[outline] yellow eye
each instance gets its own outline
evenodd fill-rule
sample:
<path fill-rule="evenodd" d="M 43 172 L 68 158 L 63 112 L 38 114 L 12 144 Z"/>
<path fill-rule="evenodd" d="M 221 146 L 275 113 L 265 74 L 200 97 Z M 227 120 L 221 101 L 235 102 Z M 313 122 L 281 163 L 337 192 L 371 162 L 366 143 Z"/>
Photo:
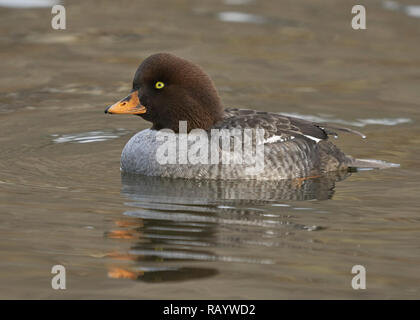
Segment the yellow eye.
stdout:
<path fill-rule="evenodd" d="M 159 81 L 157 83 L 156 81 L 155 88 L 158 89 L 162 89 L 165 85 L 163 82 Z"/>

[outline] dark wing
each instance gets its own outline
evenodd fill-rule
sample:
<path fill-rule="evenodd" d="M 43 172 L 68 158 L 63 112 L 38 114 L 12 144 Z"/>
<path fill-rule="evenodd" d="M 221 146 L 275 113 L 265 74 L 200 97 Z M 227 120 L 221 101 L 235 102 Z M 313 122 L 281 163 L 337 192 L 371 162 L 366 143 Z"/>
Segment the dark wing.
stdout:
<path fill-rule="evenodd" d="M 213 128 L 218 129 L 230 129 L 234 128 L 243 129 L 249 128 L 254 129 L 264 129 L 264 144 L 267 145 L 265 156 L 267 168 L 274 171 L 281 172 L 284 177 L 308 176 L 322 172 L 334 171 L 340 168 L 346 167 L 353 158 L 347 156 L 336 147 L 332 142 L 327 140 L 329 135 L 338 135 L 333 130 L 349 132 L 353 132 L 350 129 L 316 123 L 297 118 L 285 116 L 277 113 L 265 112 L 242 109 L 226 109 L 224 119 L 218 122 Z"/>
<path fill-rule="evenodd" d="M 327 140 L 329 135 L 338 136 L 335 131 L 339 131 L 357 134 L 365 138 L 363 134 L 351 129 L 340 127 L 335 125 L 318 123 L 297 118 L 285 116 L 277 113 L 243 109 L 230 108 L 225 110 L 225 116 L 223 120 L 216 124 L 214 128 L 222 129 L 239 128 L 261 128 L 265 130 L 265 138 L 266 140 L 276 136 L 281 138 L 277 139 L 281 141 L 286 141 L 292 137 L 297 138 L 302 138 L 316 143 L 322 140 Z"/>
<path fill-rule="evenodd" d="M 241 128 L 264 129 L 264 138 L 268 143 L 283 142 L 300 138 L 308 141 L 317 142 L 328 139 L 328 135 L 324 130 L 310 122 L 300 119 L 287 117 L 277 113 L 259 111 L 243 109 L 225 109 L 225 118 L 214 126 L 214 128 L 221 129 Z"/>

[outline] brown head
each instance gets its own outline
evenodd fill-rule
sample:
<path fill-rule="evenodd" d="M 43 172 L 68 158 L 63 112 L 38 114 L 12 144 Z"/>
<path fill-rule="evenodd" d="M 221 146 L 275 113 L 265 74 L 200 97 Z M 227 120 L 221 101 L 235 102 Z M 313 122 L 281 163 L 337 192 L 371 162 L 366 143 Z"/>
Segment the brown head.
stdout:
<path fill-rule="evenodd" d="M 104 113 L 119 114 L 136 114 L 153 124 L 152 129 L 171 129 L 178 133 L 179 121 L 187 121 L 188 131 L 198 128 L 207 130 L 223 117 L 223 106 L 214 84 L 208 75 L 197 65 L 169 53 L 157 53 L 144 60 L 138 68 L 133 79 L 133 88 L 130 95 L 106 109 Z"/>

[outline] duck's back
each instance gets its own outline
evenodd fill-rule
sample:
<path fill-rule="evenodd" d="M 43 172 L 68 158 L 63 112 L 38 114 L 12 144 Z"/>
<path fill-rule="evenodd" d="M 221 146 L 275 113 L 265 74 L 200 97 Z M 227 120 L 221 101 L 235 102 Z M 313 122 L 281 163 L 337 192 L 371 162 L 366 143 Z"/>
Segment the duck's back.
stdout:
<path fill-rule="evenodd" d="M 230 108 L 226 110 L 224 120 L 214 126 L 218 128 L 243 128 L 264 129 L 264 154 L 266 169 L 263 175 L 263 179 L 280 179 L 313 176 L 327 172 L 347 169 L 353 162 L 355 158 L 346 155 L 336 146 L 329 139 L 329 135 L 337 136 L 337 133 L 331 129 L 361 134 L 350 129 L 323 125 L 313 122 L 297 118 L 285 116 L 278 113 L 243 109 Z"/>

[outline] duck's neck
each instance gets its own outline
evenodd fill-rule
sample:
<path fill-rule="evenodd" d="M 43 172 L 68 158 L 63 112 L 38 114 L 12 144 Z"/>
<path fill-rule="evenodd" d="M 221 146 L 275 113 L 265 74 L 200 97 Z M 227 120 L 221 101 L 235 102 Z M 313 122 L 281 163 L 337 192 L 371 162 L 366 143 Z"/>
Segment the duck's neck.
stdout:
<path fill-rule="evenodd" d="M 224 111 L 223 107 L 220 105 L 220 109 L 205 111 L 194 109 L 192 109 L 189 113 L 185 113 L 181 115 L 174 116 L 160 117 L 156 121 L 152 121 L 153 125 L 152 130 L 170 129 L 177 133 L 180 131 L 180 122 L 186 122 L 187 132 L 189 132 L 194 129 L 199 129 L 208 130 L 212 127 L 219 121 L 223 119 Z"/>

